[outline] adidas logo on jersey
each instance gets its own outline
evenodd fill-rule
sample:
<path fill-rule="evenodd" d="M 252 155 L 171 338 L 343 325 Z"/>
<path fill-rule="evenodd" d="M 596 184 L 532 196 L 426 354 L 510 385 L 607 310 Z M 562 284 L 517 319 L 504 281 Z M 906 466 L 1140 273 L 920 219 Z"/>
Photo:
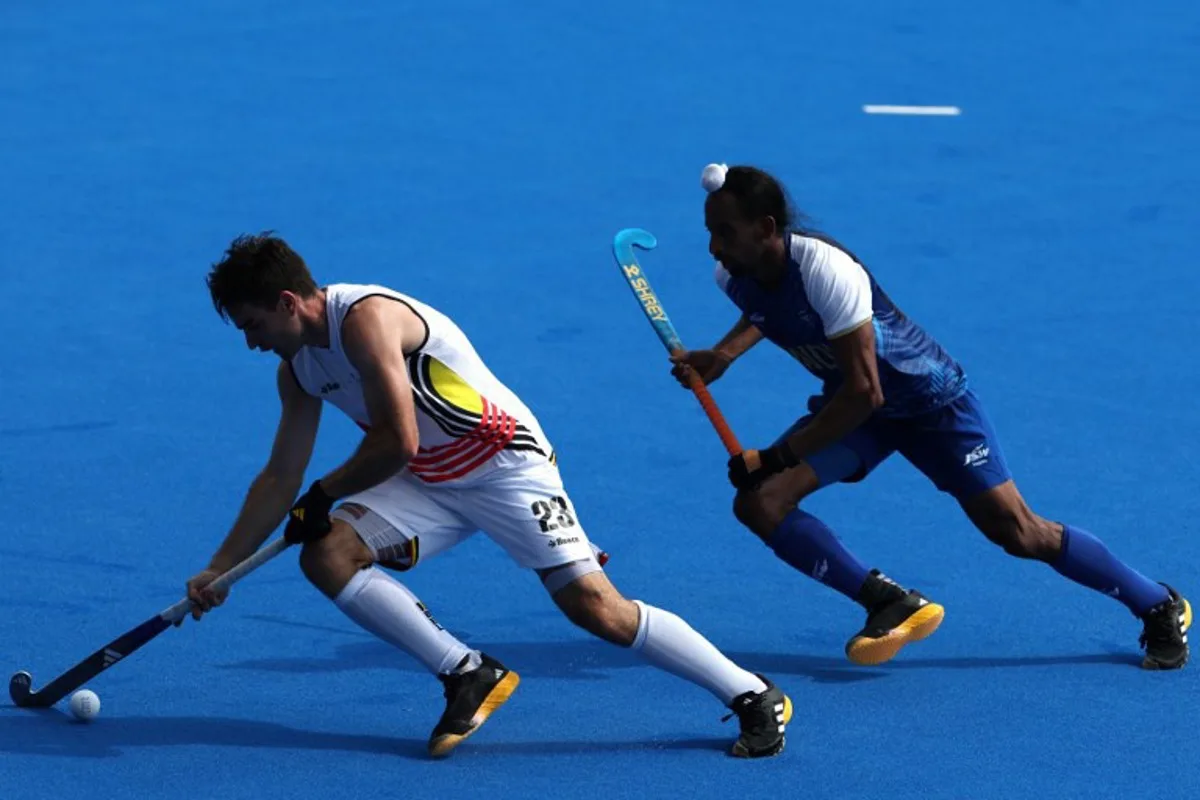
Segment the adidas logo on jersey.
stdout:
<path fill-rule="evenodd" d="M 579 542 L 579 536 L 574 537 L 559 537 L 549 540 L 549 547 L 553 548 Z"/>

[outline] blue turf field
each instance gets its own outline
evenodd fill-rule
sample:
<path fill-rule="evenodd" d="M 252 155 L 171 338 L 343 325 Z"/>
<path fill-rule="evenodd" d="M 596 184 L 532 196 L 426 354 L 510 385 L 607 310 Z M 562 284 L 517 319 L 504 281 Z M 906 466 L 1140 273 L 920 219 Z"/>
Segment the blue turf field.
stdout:
<path fill-rule="evenodd" d="M 627 225 L 653 230 L 661 246 L 642 261 L 686 343 L 711 345 L 736 317 L 711 280 L 697 176 L 707 161 L 751 162 L 779 173 L 802 208 L 864 259 L 896 301 L 962 361 L 989 408 L 1023 492 L 1040 513 L 1089 528 L 1136 566 L 1200 599 L 1196 552 L 1195 228 L 1200 192 L 1200 5 L 1106 0 L 817 3 L 642 2 L 404 3 L 171 3 L 0 3 L 0 267 L 6 281 L 0 479 L 9 525 L 0 546 L 0 667 L 48 678 L 173 601 L 219 541 L 268 449 L 276 411 L 271 357 L 247 352 L 209 307 L 202 276 L 234 234 L 274 227 L 305 255 L 320 280 L 387 282 L 452 314 L 498 374 L 541 416 L 588 534 L 614 554 L 610 576 L 628 594 L 676 611 L 746 666 L 772 675 L 797 702 L 787 752 L 770 762 L 742 763 L 721 754 L 737 732 L 711 697 L 569 627 L 534 581 L 481 536 L 404 578 L 447 626 L 517 669 L 525 679 L 515 699 L 447 763 L 425 761 L 422 746 L 441 708 L 440 686 L 409 659 L 360 632 L 304 582 L 290 553 L 245 581 L 216 616 L 165 635 L 94 682 L 105 708 L 92 726 L 0 706 L 0 798 L 597 797 L 732 797 L 752 792 L 809 798 L 1197 797 L 1198 664 L 1161 676 L 1137 670 L 1139 624 L 1119 605 L 1068 583 L 1047 567 L 1007 559 L 904 462 L 887 462 L 866 484 L 829 490 L 809 503 L 864 558 L 947 605 L 942 631 L 883 668 L 853 668 L 841 646 L 862 621 L 856 607 L 786 568 L 731 519 L 722 448 L 693 399 L 670 381 L 664 353 L 610 259 L 611 235 Z M 764 344 L 713 389 L 744 444 L 766 444 L 798 414 L 814 382 Z M 313 471 L 329 470 L 358 440 L 351 424 L 328 412 Z M 865 116 L 865 103 L 961 105 L 956 118 Z"/>

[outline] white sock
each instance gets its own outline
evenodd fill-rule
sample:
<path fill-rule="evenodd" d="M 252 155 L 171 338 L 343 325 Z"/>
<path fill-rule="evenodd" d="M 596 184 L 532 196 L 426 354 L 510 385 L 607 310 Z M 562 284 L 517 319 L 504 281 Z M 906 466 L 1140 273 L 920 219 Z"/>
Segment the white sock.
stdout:
<path fill-rule="evenodd" d="M 479 664 L 479 654 L 466 646 L 438 624 L 411 591 L 379 569 L 373 567 L 358 572 L 334 599 L 334 603 L 352 620 L 367 631 L 410 654 L 434 673 L 451 673 L 465 657 L 472 656 L 469 663 Z"/>
<path fill-rule="evenodd" d="M 635 600 L 640 612 L 638 630 L 632 649 L 639 651 L 652 665 L 707 689 L 727 706 L 734 698 L 748 691 L 761 692 L 767 688 L 760 678 L 736 665 L 682 619 L 672 613 Z"/>

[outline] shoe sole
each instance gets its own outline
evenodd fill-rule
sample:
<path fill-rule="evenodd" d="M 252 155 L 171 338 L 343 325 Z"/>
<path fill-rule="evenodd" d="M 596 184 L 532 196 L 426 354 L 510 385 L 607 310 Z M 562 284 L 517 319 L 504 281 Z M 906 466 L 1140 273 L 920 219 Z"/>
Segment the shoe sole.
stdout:
<path fill-rule="evenodd" d="M 486 696 L 471 720 L 471 728 L 463 734 L 444 734 L 430 740 L 428 747 L 429 754 L 436 758 L 446 757 L 463 741 L 477 731 L 490 716 L 512 696 L 520 681 L 519 674 L 510 670 Z"/>
<path fill-rule="evenodd" d="M 758 758 L 771 757 L 777 755 L 783 751 L 786 741 L 785 735 L 780 740 L 777 746 L 769 750 L 753 753 L 739 741 L 735 742 L 731 751 L 731 755 L 741 758 Z M 789 696 L 784 695 L 784 707 L 782 713 L 784 727 L 789 723 L 793 715 L 793 706 Z"/>
<path fill-rule="evenodd" d="M 1144 658 L 1141 665 L 1143 669 L 1156 671 L 1180 669 L 1188 662 L 1188 649 L 1186 643 L 1183 657 L 1176 662 L 1164 662 L 1148 657 Z M 1190 629 L 1193 619 L 1192 608 L 1186 598 L 1181 598 L 1184 606 L 1184 615 L 1182 630 L 1184 634 Z"/>
<path fill-rule="evenodd" d="M 926 638 L 935 632 L 944 618 L 944 608 L 938 604 L 930 602 L 884 636 L 877 638 L 856 636 L 846 645 L 846 654 L 849 660 L 857 665 L 870 666 L 882 664 L 892 659 L 904 645 Z"/>

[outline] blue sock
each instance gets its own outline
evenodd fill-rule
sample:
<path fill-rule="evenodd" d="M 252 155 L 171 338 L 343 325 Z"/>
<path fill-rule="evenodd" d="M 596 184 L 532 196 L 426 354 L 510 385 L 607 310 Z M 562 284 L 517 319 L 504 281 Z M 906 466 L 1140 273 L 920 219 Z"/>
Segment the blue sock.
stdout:
<path fill-rule="evenodd" d="M 1061 554 L 1051 565 L 1056 571 L 1075 582 L 1114 598 L 1128 607 L 1133 614 L 1140 617 L 1155 605 L 1168 599 L 1168 592 L 1162 585 L 1148 579 L 1116 558 L 1099 539 L 1084 530 L 1064 525 Z"/>
<path fill-rule="evenodd" d="M 831 587 L 855 601 L 869 572 L 841 543 L 831 529 L 815 517 L 799 509 L 794 509 L 770 536 L 767 543 L 781 560 L 808 576 Z"/>

